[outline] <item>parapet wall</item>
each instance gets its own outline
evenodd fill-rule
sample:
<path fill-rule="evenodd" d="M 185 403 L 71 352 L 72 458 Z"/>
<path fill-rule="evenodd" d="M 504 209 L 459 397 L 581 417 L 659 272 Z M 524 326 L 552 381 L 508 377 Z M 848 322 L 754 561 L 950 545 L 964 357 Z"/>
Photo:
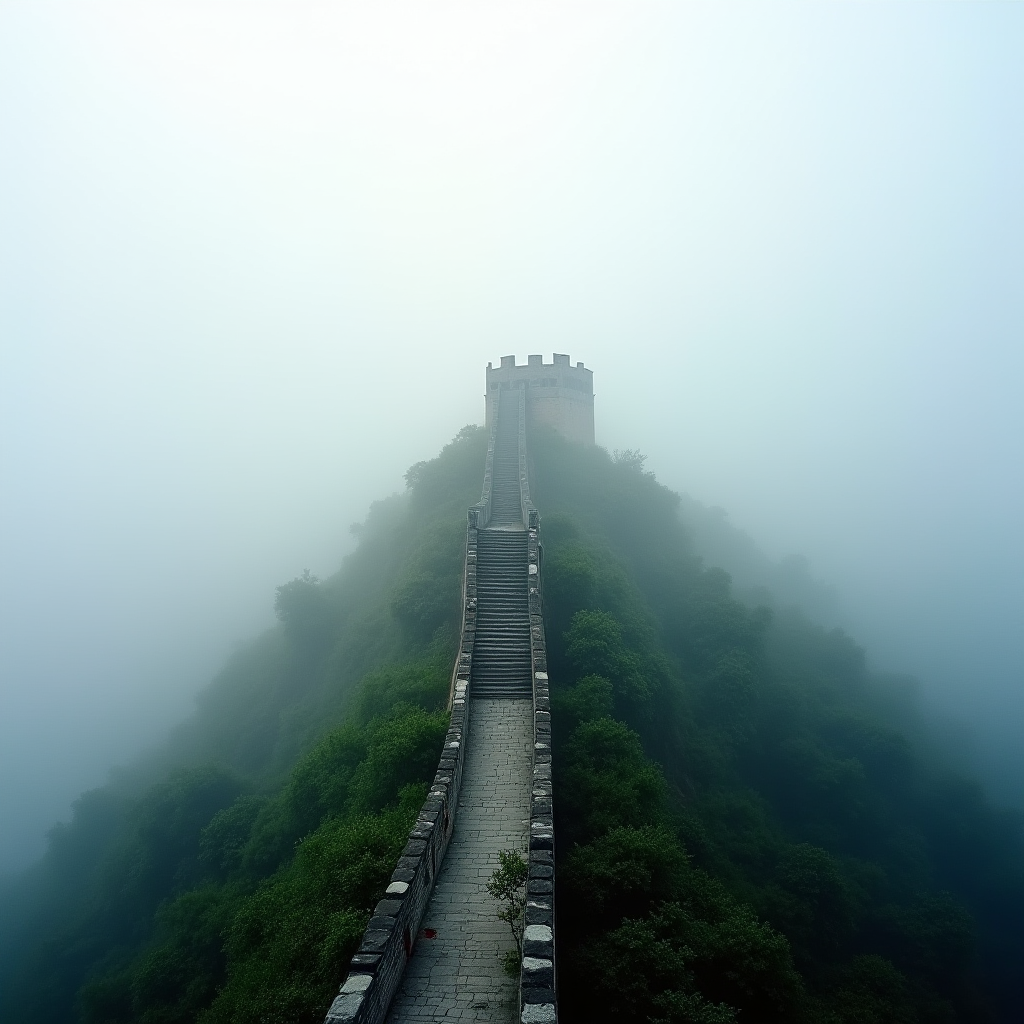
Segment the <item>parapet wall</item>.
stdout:
<path fill-rule="evenodd" d="M 502 391 L 522 387 L 526 389 L 526 421 L 528 427 L 544 424 L 552 427 L 574 442 L 588 444 L 595 443 L 593 371 L 586 368 L 582 362 L 571 365 L 569 355 L 554 353 L 552 363 L 544 364 L 542 355 L 529 355 L 527 364 L 516 365 L 515 356 L 502 357 L 498 368 L 489 363 L 486 372 L 486 422 L 489 427 L 496 419 L 496 402 Z"/>
<path fill-rule="evenodd" d="M 431 897 L 433 886 L 453 832 L 463 774 L 470 705 L 468 693 L 475 639 L 477 604 L 477 549 L 478 523 L 485 525 L 490 515 L 491 476 L 495 428 L 491 429 L 482 500 L 469 510 L 463 589 L 463 617 L 459 651 L 453 669 L 450 699 L 450 723 L 434 780 L 381 902 L 377 904 L 357 952 L 352 957 L 349 974 L 328 1011 L 324 1024 L 383 1024 L 418 936 L 421 922 Z"/>
<path fill-rule="evenodd" d="M 495 396 L 494 405 L 494 416 L 488 420 L 487 427 L 489 435 L 481 500 L 469 509 L 469 525 L 471 529 L 484 529 L 488 526 L 491 516 L 493 469 L 498 418 L 498 409 L 502 394 L 498 392 Z"/>
<path fill-rule="evenodd" d="M 358 950 L 352 958 L 349 973 L 327 1014 L 325 1024 L 382 1024 L 403 975 L 417 938 L 421 921 L 430 899 L 436 876 L 452 834 L 465 757 L 465 741 L 469 727 L 468 672 L 465 679 L 459 678 L 441 759 L 429 793 L 381 902 L 377 904 Z M 475 590 L 475 567 L 472 576 Z"/>
<path fill-rule="evenodd" d="M 546 640 L 543 619 L 542 550 L 539 539 L 539 516 L 530 499 L 525 424 L 521 414 L 519 452 L 525 524 L 528 529 L 528 569 L 533 687 L 534 757 L 532 778 L 530 829 L 522 970 L 520 978 L 520 1024 L 557 1024 L 554 899 L 555 895 L 555 850 L 554 843 L 550 698 L 546 656 Z M 521 392 L 520 401 L 525 403 L 525 395 Z"/>

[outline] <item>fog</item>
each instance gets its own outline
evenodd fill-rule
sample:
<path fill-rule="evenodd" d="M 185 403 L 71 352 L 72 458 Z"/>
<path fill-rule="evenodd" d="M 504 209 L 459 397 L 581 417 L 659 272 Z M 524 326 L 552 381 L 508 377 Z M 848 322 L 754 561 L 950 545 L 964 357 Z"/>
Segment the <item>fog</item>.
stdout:
<path fill-rule="evenodd" d="M 304 570 L 329 575 L 354 543 L 348 527 L 466 423 L 483 419 L 483 366 L 505 354 L 565 352 L 594 369 L 598 443 L 640 449 L 663 483 L 727 514 L 773 562 L 797 553 L 838 598 L 821 616 L 844 624 L 866 647 L 873 667 L 918 675 L 930 707 L 969 728 L 978 766 L 997 799 L 1024 804 L 1024 452 L 1024 7 L 1017 5 L 834 4 L 612 5 L 46 3 L 0 3 L 0 517 L 0 871 L 29 863 L 75 795 L 165 735 L 233 647 L 273 622 L 273 588 Z"/>

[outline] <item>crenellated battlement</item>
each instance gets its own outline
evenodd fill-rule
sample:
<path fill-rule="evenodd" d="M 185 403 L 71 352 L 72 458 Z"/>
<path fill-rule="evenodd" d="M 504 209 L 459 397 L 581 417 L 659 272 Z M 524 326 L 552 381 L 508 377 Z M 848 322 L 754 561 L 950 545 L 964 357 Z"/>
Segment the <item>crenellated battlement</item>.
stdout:
<path fill-rule="evenodd" d="M 578 443 L 595 444 L 593 372 L 578 361 L 573 367 L 567 354 L 554 353 L 552 363 L 544 363 L 542 355 L 529 355 L 527 363 L 517 365 L 515 356 L 502 356 L 498 368 L 489 362 L 486 371 L 486 420 L 488 429 L 492 422 L 498 393 L 503 389 L 523 386 L 526 393 L 527 428 L 541 423 L 553 427 L 569 439 Z"/>

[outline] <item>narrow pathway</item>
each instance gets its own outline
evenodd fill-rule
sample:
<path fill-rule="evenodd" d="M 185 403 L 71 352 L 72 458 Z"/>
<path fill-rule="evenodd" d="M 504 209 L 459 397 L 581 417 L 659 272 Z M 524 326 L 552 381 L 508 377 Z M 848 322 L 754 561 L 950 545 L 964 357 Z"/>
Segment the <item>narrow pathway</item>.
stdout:
<path fill-rule="evenodd" d="M 532 704 L 530 700 L 473 698 L 463 783 L 453 835 L 415 946 L 388 1017 L 389 1024 L 421 1024 L 428 1021 L 515 1021 L 519 982 L 504 975 L 499 957 L 514 944 L 507 924 L 497 919 L 498 905 L 486 894 L 485 885 L 498 864 L 497 853 L 503 849 L 525 850 L 528 843 L 532 754 Z"/>
<path fill-rule="evenodd" d="M 416 942 L 388 1016 L 388 1024 L 482 1020 L 514 1024 L 519 996 L 518 980 L 504 974 L 500 957 L 515 944 L 508 925 L 498 919 L 499 905 L 486 893 L 486 884 L 498 865 L 498 851 L 509 849 L 528 851 L 533 745 L 532 679 L 528 595 L 528 552 L 519 479 L 519 399 L 500 402 L 493 469 L 492 515 L 489 527 L 478 532 L 476 635 L 469 690 L 469 725 L 462 782 L 454 830 Z"/>
<path fill-rule="evenodd" d="M 522 507 L 522 496 L 519 477 L 519 408 L 517 399 L 510 391 L 499 404 L 493 468 L 491 500 L 491 517 L 488 525 L 490 529 L 523 530 Z"/>

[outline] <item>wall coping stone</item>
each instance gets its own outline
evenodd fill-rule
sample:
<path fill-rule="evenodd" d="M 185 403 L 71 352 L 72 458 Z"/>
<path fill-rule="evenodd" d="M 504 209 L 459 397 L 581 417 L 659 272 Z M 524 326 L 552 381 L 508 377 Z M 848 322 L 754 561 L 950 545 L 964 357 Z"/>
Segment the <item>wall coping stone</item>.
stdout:
<path fill-rule="evenodd" d="M 551 778 L 551 728 L 549 678 L 546 659 L 546 643 L 543 619 L 543 551 L 540 539 L 540 517 L 530 498 L 527 445 L 526 441 L 525 388 L 519 387 L 520 415 L 519 456 L 523 523 L 527 526 L 529 599 L 534 715 L 534 753 L 527 888 L 525 902 L 524 955 L 520 974 L 519 1017 L 521 1024 L 557 1024 L 557 1011 L 554 918 L 555 871 L 554 866 L 553 804 Z"/>
<path fill-rule="evenodd" d="M 554 1002 L 545 1004 L 531 1004 L 523 1007 L 521 1017 L 522 1024 L 556 1024 L 557 1020 L 556 1008 Z"/>

